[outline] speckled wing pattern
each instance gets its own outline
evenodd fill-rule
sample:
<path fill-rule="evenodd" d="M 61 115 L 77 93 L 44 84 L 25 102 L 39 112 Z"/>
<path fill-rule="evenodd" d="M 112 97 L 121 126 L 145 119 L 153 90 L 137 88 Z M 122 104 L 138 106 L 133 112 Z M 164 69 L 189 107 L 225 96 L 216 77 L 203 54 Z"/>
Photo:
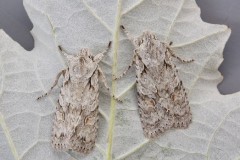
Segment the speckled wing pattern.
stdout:
<path fill-rule="evenodd" d="M 173 52 L 170 48 L 171 43 L 168 45 L 164 43 L 157 39 L 156 35 L 148 31 L 142 33 L 142 35 L 137 38 L 133 38 L 125 28 L 125 27 L 121 25 L 121 28 L 125 33 L 128 38 L 133 44 L 135 49 L 134 54 L 132 61 L 127 69 L 119 76 L 114 79 L 119 79 L 124 76 L 131 67 L 135 64 L 136 70 L 137 95 L 139 112 L 144 134 L 148 138 L 155 138 L 164 132 L 172 128 L 184 128 L 188 127 L 191 121 L 192 117 L 189 104 L 187 93 L 184 87 L 182 82 L 179 78 L 178 71 L 175 65 L 172 60 L 172 56 L 173 57 L 183 62 L 191 62 L 194 60 L 184 60 L 177 56 Z"/>
<path fill-rule="evenodd" d="M 191 122 L 192 116 L 187 95 L 187 94 L 181 80 L 179 79 L 178 72 L 175 65 L 172 60 L 172 55 L 170 50 L 166 44 L 160 42 L 153 33 L 149 32 L 145 32 L 135 40 L 135 61 L 137 81 L 138 102 L 139 110 L 140 117 L 145 136 L 148 138 L 154 138 L 169 129 L 174 128 L 184 128 L 188 127 L 189 123 Z"/>
<path fill-rule="evenodd" d="M 69 77 L 69 70 L 66 70 L 63 86 L 61 89 L 56 113 L 55 112 L 53 131 L 52 138 L 52 142 L 53 146 L 57 149 L 64 150 L 73 149 L 74 151 L 86 153 L 90 151 L 94 147 L 95 141 L 97 135 L 98 123 L 97 125 L 98 119 L 98 86 L 97 79 L 98 73 L 94 72 L 93 76 L 89 78 L 86 82 L 75 84 L 70 81 Z"/>
<path fill-rule="evenodd" d="M 98 112 L 98 99 L 99 93 L 98 91 L 99 87 L 98 80 L 101 73 L 98 64 L 103 56 L 102 52 L 94 57 L 89 51 L 88 49 L 84 49 L 77 55 L 67 55 L 66 57 L 68 61 L 68 68 L 63 71 L 63 84 L 61 88 L 58 103 L 54 117 L 53 123 L 52 140 L 52 144 L 54 148 L 58 150 L 65 151 L 70 149 L 77 152 L 85 153 L 89 153 L 94 147 L 97 135 L 98 127 L 98 119 L 99 121 Z"/>

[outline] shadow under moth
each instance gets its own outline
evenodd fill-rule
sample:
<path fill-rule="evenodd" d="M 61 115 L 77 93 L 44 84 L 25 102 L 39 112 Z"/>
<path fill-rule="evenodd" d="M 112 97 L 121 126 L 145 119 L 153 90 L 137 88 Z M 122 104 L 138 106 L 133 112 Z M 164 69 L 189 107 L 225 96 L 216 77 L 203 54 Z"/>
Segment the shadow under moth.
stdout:
<path fill-rule="evenodd" d="M 172 60 L 172 56 L 182 62 L 191 62 L 194 60 L 184 60 L 177 56 L 172 51 L 169 46 L 172 42 L 168 45 L 159 41 L 156 36 L 156 35 L 148 31 L 144 32 L 142 35 L 137 38 L 133 38 L 126 30 L 124 26 L 120 26 L 125 33 L 128 38 L 133 44 L 135 49 L 134 54 L 132 61 L 129 66 L 122 74 L 114 79 L 118 79 L 124 76 L 131 67 L 135 64 L 136 71 L 136 75 L 138 107 L 139 112 L 144 134 L 148 138 L 155 138 L 167 130 L 174 128 L 186 128 L 191 123 L 192 115 L 190 109 L 187 93 L 185 89 L 181 80 L 179 79 L 178 72 L 175 65 Z"/>
<path fill-rule="evenodd" d="M 98 119 L 99 121 L 98 112 L 99 102 L 98 98 L 99 94 L 99 86 L 98 82 L 100 78 L 104 84 L 104 85 L 108 90 L 110 92 L 103 72 L 99 66 L 99 63 L 110 48 L 111 42 L 109 42 L 108 48 L 103 52 L 93 56 L 89 49 L 83 49 L 76 55 L 71 55 L 66 52 L 63 48 L 59 46 L 59 50 L 63 53 L 67 60 L 68 66 L 67 68 L 63 70 L 58 74 L 54 83 L 50 90 L 46 93 L 38 98 L 39 99 L 49 94 L 52 89 L 56 86 L 60 77 L 63 76 L 63 82 L 61 87 L 53 122 L 52 138 L 51 142 L 53 147 L 54 148 L 61 151 L 66 151 L 70 149 L 74 151 L 83 153 L 87 153 L 93 149 L 96 140 L 98 128 Z"/>

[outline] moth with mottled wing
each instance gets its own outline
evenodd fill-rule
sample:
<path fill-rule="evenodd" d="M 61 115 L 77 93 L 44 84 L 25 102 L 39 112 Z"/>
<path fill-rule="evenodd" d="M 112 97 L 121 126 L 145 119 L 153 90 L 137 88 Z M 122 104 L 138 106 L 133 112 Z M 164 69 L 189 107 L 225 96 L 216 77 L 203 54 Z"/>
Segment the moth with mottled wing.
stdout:
<path fill-rule="evenodd" d="M 66 52 L 63 48 L 59 46 L 59 50 L 63 53 L 67 60 L 68 66 L 67 68 L 63 70 L 58 74 L 54 83 L 50 90 L 46 93 L 38 98 L 39 99 L 49 94 L 52 89 L 56 86 L 61 75 L 63 76 L 63 83 L 61 87 L 58 101 L 56 111 L 54 117 L 53 123 L 52 138 L 52 145 L 55 149 L 59 150 L 64 151 L 71 149 L 78 152 L 87 153 L 93 149 L 96 140 L 98 128 L 98 115 L 99 99 L 98 101 L 99 93 L 99 83 L 98 85 L 99 78 L 103 82 L 108 91 L 110 92 L 103 72 L 99 66 L 99 63 L 110 48 L 111 43 L 110 41 L 107 49 L 97 55 L 93 56 L 89 49 L 83 49 L 76 55 L 71 55 Z"/>
<path fill-rule="evenodd" d="M 186 128 L 190 124 L 192 117 L 189 104 L 187 93 L 184 87 L 182 82 L 179 78 L 178 71 L 175 65 L 172 60 L 172 56 L 183 62 L 191 62 L 194 60 L 182 60 L 180 57 L 176 56 L 170 48 L 171 43 L 168 45 L 161 42 L 157 39 L 156 35 L 148 31 L 144 32 L 142 35 L 137 38 L 133 38 L 126 30 L 124 26 L 121 26 L 122 30 L 124 31 L 128 38 L 133 44 L 135 48 L 133 58 L 128 68 L 119 76 L 114 79 L 118 79 L 124 76 L 131 67 L 135 64 L 136 72 L 137 93 L 139 114 L 145 136 L 148 138 L 155 138 L 162 133 L 172 128 Z"/>

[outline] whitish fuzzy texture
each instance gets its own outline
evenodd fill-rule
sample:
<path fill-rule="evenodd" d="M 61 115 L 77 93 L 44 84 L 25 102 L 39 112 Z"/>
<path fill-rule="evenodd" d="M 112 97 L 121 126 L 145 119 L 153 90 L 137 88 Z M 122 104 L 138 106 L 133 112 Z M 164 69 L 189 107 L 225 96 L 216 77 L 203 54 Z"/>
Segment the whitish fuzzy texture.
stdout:
<path fill-rule="evenodd" d="M 15 159 L 26 160 L 67 160 L 71 159 L 92 160 L 122 160 L 157 160 L 161 159 L 180 160 L 214 160 L 218 159 L 225 160 L 239 159 L 240 147 L 239 121 L 240 115 L 240 94 L 222 95 L 218 92 L 217 85 L 223 79 L 218 69 L 223 60 L 222 55 L 225 44 L 230 34 L 230 29 L 224 25 L 207 24 L 200 19 L 200 11 L 194 0 L 106 0 L 24 0 L 24 5 L 34 26 L 32 33 L 34 38 L 35 48 L 31 51 L 26 51 L 2 31 L 0 31 L 0 94 L 0 159 L 9 160 Z M 134 69 L 124 78 L 118 81 L 112 81 L 112 89 L 117 97 L 122 96 L 126 101 L 121 104 L 109 99 L 105 92 L 106 90 L 99 87 L 99 122 L 98 137 L 93 151 L 89 155 L 75 154 L 68 152 L 57 152 L 50 146 L 52 124 L 59 92 L 58 90 L 54 90 L 51 95 L 40 101 L 34 100 L 49 88 L 57 73 L 62 69 L 66 68 L 65 61 L 58 52 L 56 44 L 60 45 L 72 53 L 77 53 L 82 48 L 90 48 L 93 54 L 98 53 L 104 49 L 109 40 L 112 40 L 112 48 L 100 64 L 108 80 L 112 80 L 112 74 L 116 75 L 121 73 L 129 64 L 134 48 L 120 29 L 119 24 L 124 25 L 133 36 L 138 36 L 147 30 L 157 34 L 158 39 L 167 44 L 171 41 L 175 43 L 170 47 L 179 56 L 196 60 L 188 64 L 176 63 L 180 78 L 188 92 L 192 115 L 192 122 L 187 129 L 176 129 L 168 131 L 157 139 L 149 140 L 143 135 L 141 123 L 139 117 L 135 83 L 136 79 Z"/>

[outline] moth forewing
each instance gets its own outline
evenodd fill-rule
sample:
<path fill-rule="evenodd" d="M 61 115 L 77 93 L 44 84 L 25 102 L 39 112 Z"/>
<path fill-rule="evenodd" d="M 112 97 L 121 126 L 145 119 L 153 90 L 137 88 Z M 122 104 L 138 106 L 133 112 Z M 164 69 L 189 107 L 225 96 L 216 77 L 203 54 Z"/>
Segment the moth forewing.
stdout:
<path fill-rule="evenodd" d="M 148 31 L 144 32 L 140 37 L 134 38 L 126 31 L 125 27 L 121 26 L 121 27 L 130 41 L 132 42 L 135 48 L 133 58 L 128 68 L 120 75 L 115 79 L 118 79 L 125 75 L 130 68 L 135 64 L 136 72 L 136 78 L 138 97 L 138 106 L 139 112 L 144 134 L 148 138 L 155 138 L 164 132 L 172 128 L 183 128 L 188 127 L 191 121 L 192 117 L 191 113 L 187 94 L 181 80 L 179 78 L 178 71 L 175 65 L 172 60 L 172 58 L 176 58 L 184 62 L 191 62 L 194 60 L 182 60 L 180 57 L 176 56 L 170 48 L 170 45 L 163 43 L 159 40 L 156 35 Z"/>
<path fill-rule="evenodd" d="M 54 84 L 48 92 L 42 96 L 41 95 L 38 99 L 49 94 L 51 90 L 55 87 L 61 75 L 63 75 L 63 81 L 58 100 L 55 114 L 54 115 L 52 137 L 52 146 L 56 149 L 61 151 L 65 151 L 70 149 L 76 151 L 76 152 L 87 153 L 93 149 L 96 140 L 98 128 L 98 112 L 99 102 L 98 98 L 99 92 L 99 79 L 103 81 L 108 90 L 109 90 L 103 71 L 99 68 L 99 63 L 107 52 L 109 50 L 111 42 L 110 41 L 107 49 L 100 53 L 95 56 L 93 56 L 89 49 L 83 49 L 76 55 L 68 54 L 66 50 L 59 46 L 59 49 L 67 59 L 68 67 L 59 73 L 56 79 Z"/>

